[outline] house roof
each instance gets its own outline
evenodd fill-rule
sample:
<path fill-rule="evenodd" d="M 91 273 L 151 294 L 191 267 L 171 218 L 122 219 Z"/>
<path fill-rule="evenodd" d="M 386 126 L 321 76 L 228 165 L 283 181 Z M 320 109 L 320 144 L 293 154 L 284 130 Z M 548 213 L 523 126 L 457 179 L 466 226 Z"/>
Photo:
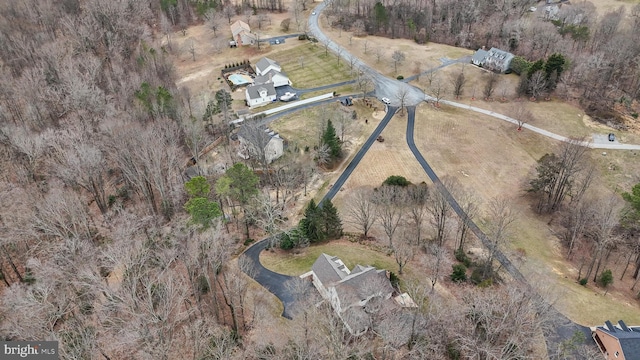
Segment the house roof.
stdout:
<path fill-rule="evenodd" d="M 508 61 L 514 57 L 514 55 L 506 51 L 501 50 L 496 48 L 491 48 L 488 52 L 487 57 L 492 58 L 497 60 L 498 59 L 504 61 Z"/>
<path fill-rule="evenodd" d="M 349 270 L 337 256 L 332 256 L 322 253 L 312 266 L 312 270 L 321 283 L 325 286 L 338 282 L 350 274 Z"/>
<path fill-rule="evenodd" d="M 275 61 L 266 57 L 262 57 L 256 64 L 256 69 L 260 72 L 262 72 L 268 68 L 269 66 L 274 65 L 278 67 L 278 69 L 282 67 Z"/>
<path fill-rule="evenodd" d="M 604 326 L 597 327 L 597 329 L 615 338 L 617 338 L 621 346 L 625 359 L 630 360 L 640 360 L 640 327 L 628 327 L 621 319 L 615 327 L 610 321 L 606 321 Z"/>
<path fill-rule="evenodd" d="M 265 90 L 267 91 L 267 96 L 275 96 L 276 92 L 275 88 L 272 83 L 265 83 L 263 84 L 247 86 L 246 90 L 248 94 L 250 99 L 257 99 L 261 98 L 260 93 L 260 91 Z"/>
<path fill-rule="evenodd" d="M 388 294 L 392 293 L 393 289 L 389 280 L 386 276 L 386 271 L 377 269 L 373 267 L 369 266 L 362 270 L 348 275 L 336 284 L 335 288 L 341 303 L 346 307 L 356 302 L 366 300 L 372 296 L 379 296 L 384 297 Z"/>
<path fill-rule="evenodd" d="M 249 33 L 251 32 L 250 27 L 248 24 L 240 20 L 237 20 L 237 21 L 230 25 L 231 30 L 234 38 L 240 33 L 245 30 L 248 34 Z"/>
<path fill-rule="evenodd" d="M 283 140 L 278 133 L 266 127 L 263 131 L 259 132 L 261 138 L 259 143 L 264 144 L 265 148 L 271 140 L 274 139 L 278 141 L 283 141 Z M 239 130 L 237 134 L 239 138 L 247 139 L 252 136 L 248 127 L 245 123 Z"/>
<path fill-rule="evenodd" d="M 268 71 L 265 75 L 261 76 L 256 76 L 254 79 L 254 83 L 257 84 L 262 84 L 270 82 L 274 82 L 271 80 L 277 76 L 281 76 L 287 79 L 288 81 L 288 78 L 286 74 L 282 72 L 279 72 L 274 69 Z"/>
<path fill-rule="evenodd" d="M 488 54 L 488 51 L 482 49 L 478 49 L 474 55 L 472 57 L 472 61 L 474 62 L 478 62 L 480 63 L 484 61 Z"/>

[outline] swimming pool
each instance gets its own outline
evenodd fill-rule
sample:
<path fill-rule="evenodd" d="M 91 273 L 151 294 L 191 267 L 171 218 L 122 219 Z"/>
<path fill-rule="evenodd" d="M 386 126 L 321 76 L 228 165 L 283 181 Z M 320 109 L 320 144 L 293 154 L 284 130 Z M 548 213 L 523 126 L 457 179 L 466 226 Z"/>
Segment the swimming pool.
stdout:
<path fill-rule="evenodd" d="M 228 79 L 235 85 L 239 85 L 246 84 L 251 82 L 249 77 L 245 75 L 237 74 L 232 74 L 228 76 Z"/>

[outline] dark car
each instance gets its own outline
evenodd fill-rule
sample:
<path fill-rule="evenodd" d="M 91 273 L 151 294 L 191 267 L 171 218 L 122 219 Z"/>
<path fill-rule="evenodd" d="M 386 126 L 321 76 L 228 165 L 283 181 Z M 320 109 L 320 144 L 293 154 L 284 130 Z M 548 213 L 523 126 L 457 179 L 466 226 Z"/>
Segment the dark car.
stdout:
<path fill-rule="evenodd" d="M 615 135 L 613 133 L 609 133 L 608 138 L 608 140 L 612 142 L 615 141 Z"/>

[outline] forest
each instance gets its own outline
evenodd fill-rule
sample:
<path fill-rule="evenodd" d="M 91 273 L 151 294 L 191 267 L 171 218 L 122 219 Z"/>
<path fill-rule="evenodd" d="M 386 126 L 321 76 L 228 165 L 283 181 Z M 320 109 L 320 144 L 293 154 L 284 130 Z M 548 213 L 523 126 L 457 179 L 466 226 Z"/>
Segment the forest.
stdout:
<path fill-rule="evenodd" d="M 159 45 L 161 37 L 208 20 L 214 28 L 245 12 L 292 11 L 311 4 L 295 0 L 289 9 L 282 0 L 237 3 L 203 0 L 25 0 L 0 2 L 0 281 L 0 335 L 3 340 L 59 340 L 61 359 L 461 359 L 538 359 L 544 332 L 555 325 L 550 305 L 531 295 L 531 289 L 513 284 L 483 289 L 501 278 L 494 274 L 494 259 L 476 266 L 478 282 L 467 282 L 463 268 L 453 266 L 454 302 L 431 291 L 436 282 L 403 284 L 418 306 L 405 313 L 387 312 L 374 301 L 366 319 L 375 330 L 363 337 L 352 337 L 329 306 L 319 304 L 318 294 L 299 290 L 294 319 L 281 319 L 267 291 L 247 276 L 253 269 L 238 256 L 258 235 L 274 235 L 282 230 L 282 212 L 307 185 L 341 155 L 337 133 L 329 121 L 314 157 L 308 153 L 285 164 L 269 165 L 262 159 L 249 164 L 229 164 L 221 176 L 187 178 L 185 171 L 208 143 L 227 130 L 229 95 L 221 91 L 202 115 L 192 111 L 193 94 L 177 85 L 169 47 Z M 589 2 L 576 4 L 554 21 L 523 21 L 531 0 L 491 0 L 371 1 L 333 0 L 327 14 L 334 25 L 374 35 L 411 38 L 420 43 L 439 42 L 469 48 L 500 46 L 533 63 L 559 52 L 571 60 L 554 90 L 561 97 L 577 96 L 603 121 L 615 121 L 614 104 L 629 104 L 640 95 L 640 45 L 633 40 L 640 29 L 640 4 L 629 14 L 621 10 L 598 17 Z M 603 206 L 582 199 L 589 183 L 589 168 L 578 148 L 570 145 L 540 160 L 530 191 L 541 215 L 561 211 L 568 257 L 586 253 L 578 280 L 600 277 L 614 248 L 611 233 L 621 234 L 615 244 L 629 246 L 628 265 L 635 263 L 635 279 L 640 268 L 640 248 L 634 242 L 640 210 L 640 190 L 636 188 Z M 341 222 L 360 226 L 366 238 L 375 218 L 383 228 L 401 275 L 408 258 L 419 248 L 439 259 L 437 247 L 445 242 L 445 226 L 454 216 L 435 190 L 428 186 L 397 184 L 397 178 L 373 193 L 359 194 L 348 213 L 340 214 L 329 202 L 320 211 L 311 202 L 294 232 L 287 233 L 279 247 L 293 248 L 342 236 Z M 502 198 L 491 204 L 493 219 L 487 226 L 497 248 L 504 242 L 513 215 Z M 601 357 L 578 336 L 558 345 L 557 358 L 596 358 Z M 454 248 L 463 248 L 468 235 L 465 222 L 459 220 Z M 212 129 L 203 120 L 222 113 L 223 120 Z M 423 225 L 437 232 L 432 240 L 424 244 Z M 617 216 L 624 202 L 629 208 L 621 229 Z M 400 239 L 412 238 L 416 247 L 404 244 Z M 437 270 L 443 279 L 453 270 Z M 464 204 L 473 212 L 473 201 Z"/>

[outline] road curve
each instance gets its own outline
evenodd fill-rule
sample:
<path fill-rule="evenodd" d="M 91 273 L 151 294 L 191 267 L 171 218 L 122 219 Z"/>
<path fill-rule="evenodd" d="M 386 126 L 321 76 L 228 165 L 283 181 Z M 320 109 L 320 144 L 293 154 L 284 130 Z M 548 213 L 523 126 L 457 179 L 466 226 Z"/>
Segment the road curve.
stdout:
<path fill-rule="evenodd" d="M 291 292 L 287 286 L 287 282 L 296 277 L 276 273 L 267 269 L 260 263 L 259 256 L 262 251 L 267 247 L 270 242 L 271 238 L 267 238 L 258 242 L 246 250 L 241 256 L 245 257 L 251 262 L 252 266 L 250 266 L 248 271 L 243 269 L 247 275 L 251 277 L 273 294 L 283 303 L 283 311 L 282 316 L 288 319 L 292 319 L 292 311 L 295 299 Z"/>

